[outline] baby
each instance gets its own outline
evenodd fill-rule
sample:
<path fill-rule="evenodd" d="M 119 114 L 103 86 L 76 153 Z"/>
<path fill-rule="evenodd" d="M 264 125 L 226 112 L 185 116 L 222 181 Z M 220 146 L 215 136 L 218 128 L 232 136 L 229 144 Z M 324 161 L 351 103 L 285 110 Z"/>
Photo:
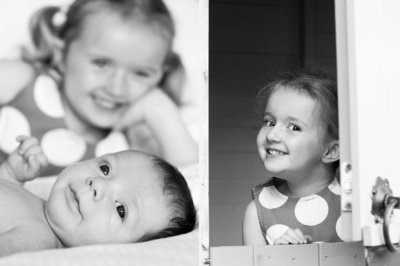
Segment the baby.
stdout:
<path fill-rule="evenodd" d="M 130 150 L 106 155 L 71 165 L 62 171 L 55 182 L 47 202 L 23 188 L 24 182 L 36 178 L 47 164 L 47 159 L 35 138 L 23 136 L 18 136 L 20 145 L 0 167 L 0 211 L 2 215 L 0 219 L 0 256 L 18 252 L 96 244 L 127 243 L 140 242 L 187 233 L 193 229 L 196 222 L 196 213 L 187 183 L 177 169 L 162 159 L 142 152 Z"/>

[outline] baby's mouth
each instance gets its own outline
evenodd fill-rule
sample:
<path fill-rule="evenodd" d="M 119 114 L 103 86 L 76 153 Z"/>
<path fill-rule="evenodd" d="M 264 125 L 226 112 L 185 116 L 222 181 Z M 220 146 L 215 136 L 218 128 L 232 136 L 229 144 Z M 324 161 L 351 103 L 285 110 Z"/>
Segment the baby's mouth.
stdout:
<path fill-rule="evenodd" d="M 70 186 L 70 189 L 72 193 L 73 198 L 71 199 L 73 199 L 73 203 L 76 207 L 79 213 L 81 214 L 80 209 L 79 202 L 79 198 L 75 190 L 73 190 Z"/>
<path fill-rule="evenodd" d="M 288 154 L 288 153 L 280 151 L 280 150 L 273 149 L 267 148 L 269 149 L 266 149 L 267 154 L 275 156 L 280 156 Z"/>

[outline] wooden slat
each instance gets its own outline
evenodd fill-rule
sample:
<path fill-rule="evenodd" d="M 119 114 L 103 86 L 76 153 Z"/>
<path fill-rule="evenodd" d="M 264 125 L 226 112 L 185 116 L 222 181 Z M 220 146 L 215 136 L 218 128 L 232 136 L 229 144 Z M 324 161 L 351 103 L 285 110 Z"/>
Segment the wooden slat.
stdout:
<path fill-rule="evenodd" d="M 241 99 L 245 98 L 250 99 L 254 99 L 257 95 L 258 91 L 267 84 L 271 77 L 267 76 L 264 78 L 261 77 L 256 79 L 243 76 L 239 79 L 234 79 L 230 77 L 215 77 L 215 76 L 211 79 L 210 84 L 212 87 L 209 92 L 210 99 L 217 100 L 223 100 L 227 98 L 234 99 Z"/>
<path fill-rule="evenodd" d="M 249 266 L 253 266 L 253 247 L 230 247 L 228 248 L 220 247 L 218 248 L 213 248 L 211 251 L 211 258 L 213 266 Z"/>
<path fill-rule="evenodd" d="M 299 19 L 298 6 L 284 6 L 239 4 L 229 3 L 229 4 L 219 2 L 215 3 L 211 3 L 209 16 L 212 23 L 209 31 L 219 28 L 222 29 L 228 29 L 230 28 L 241 29 L 286 30 L 297 31 L 299 28 Z"/>
<path fill-rule="evenodd" d="M 239 79 L 242 77 L 252 78 L 255 80 L 259 80 L 266 76 L 273 70 L 287 71 L 292 70 L 298 67 L 300 62 L 298 56 L 292 55 L 279 55 L 259 54 L 217 53 L 210 52 L 210 83 L 213 77 L 227 77 Z"/>
<path fill-rule="evenodd" d="M 255 186 L 256 184 L 253 179 L 245 180 L 246 179 L 239 180 L 235 179 L 231 180 L 215 180 L 213 179 L 210 183 L 210 188 L 209 192 L 211 197 L 218 199 L 219 204 L 237 204 L 239 205 L 247 203 L 247 204 L 252 200 L 251 192 L 251 188 Z M 226 186 L 229 181 L 229 188 Z"/>
<path fill-rule="evenodd" d="M 364 247 L 361 240 L 360 242 L 327 243 L 319 244 L 319 265 L 322 266 L 350 265 L 355 266 L 362 266 L 366 265 L 364 258 Z M 373 263 L 368 265 L 374 265 Z"/>
<path fill-rule="evenodd" d="M 234 179 L 251 179 L 255 180 L 260 179 L 268 179 L 268 174 L 265 170 L 261 161 L 260 160 L 257 149 L 253 153 L 230 152 L 224 153 L 210 153 L 210 179 L 224 179 L 228 181 L 233 178 Z"/>
<path fill-rule="evenodd" d="M 336 44 L 335 36 L 334 32 L 332 33 L 320 33 L 316 34 L 315 45 L 316 50 L 315 52 L 316 56 L 326 56 L 334 58 L 336 57 L 336 49 L 335 42 Z"/>
<path fill-rule="evenodd" d="M 228 99 L 223 100 L 225 101 L 220 101 L 210 100 L 209 107 L 210 105 L 210 117 L 209 124 L 210 122 L 210 127 L 215 126 L 241 126 L 245 127 L 258 126 L 259 124 L 259 120 L 254 109 L 255 108 L 254 103 L 247 99 L 242 100 Z"/>
<path fill-rule="evenodd" d="M 299 43 L 299 32 L 295 31 L 281 31 L 275 30 L 275 31 L 260 29 L 262 30 L 252 29 L 238 29 L 234 28 L 222 29 L 216 29 L 210 31 L 210 52 L 219 52 L 230 53 L 234 52 L 245 53 L 257 53 L 291 55 L 298 55 L 299 51 L 298 49 Z"/>
<path fill-rule="evenodd" d="M 315 30 L 318 32 L 335 32 L 335 17 L 333 5 L 333 0 L 326 0 L 322 1 L 316 1 L 317 3 L 322 4 L 322 3 L 319 2 L 325 2 L 324 4 L 328 5 L 323 7 L 319 6 L 316 11 L 315 16 L 315 22 L 316 26 Z"/>
<path fill-rule="evenodd" d="M 210 0 L 211 5 L 212 4 L 216 3 L 233 4 L 239 4 L 252 5 L 250 4 L 256 5 L 275 6 L 299 6 L 301 1 L 297 0 L 268 0 L 270 1 L 262 0 Z"/>
<path fill-rule="evenodd" d="M 235 152 L 256 153 L 257 151 L 256 138 L 259 131 L 259 127 L 213 127 L 210 133 L 210 138 L 209 142 L 210 148 L 210 152 Z"/>
<path fill-rule="evenodd" d="M 258 246 L 254 247 L 254 266 L 263 266 L 267 265 L 280 266 L 290 266 L 294 265 L 299 266 L 319 266 L 318 245 L 273 245 L 269 246 Z M 348 264 L 341 264 L 344 265 L 350 265 Z"/>
<path fill-rule="evenodd" d="M 242 223 L 245 210 L 247 205 L 249 201 L 246 200 L 246 204 L 234 204 L 226 205 L 228 204 L 212 205 L 210 207 L 210 246 L 213 247 L 219 246 L 223 246 L 228 244 L 234 246 L 242 246 Z"/>

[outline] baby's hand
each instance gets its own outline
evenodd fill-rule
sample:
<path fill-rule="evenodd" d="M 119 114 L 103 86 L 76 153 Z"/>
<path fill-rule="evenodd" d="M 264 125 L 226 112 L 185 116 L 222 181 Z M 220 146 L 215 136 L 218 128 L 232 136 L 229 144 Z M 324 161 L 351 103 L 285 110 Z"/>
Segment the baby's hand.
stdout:
<path fill-rule="evenodd" d="M 300 229 L 292 229 L 290 228 L 279 238 L 274 241 L 274 245 L 278 245 L 297 244 L 306 244 L 311 242 L 312 240 L 310 236 L 308 235 L 306 235 L 304 236 Z"/>
<path fill-rule="evenodd" d="M 33 179 L 39 176 L 42 170 L 47 167 L 48 163 L 47 157 L 44 154 L 36 138 L 25 136 L 18 136 L 16 140 L 20 143 L 19 147 L 12 152 L 9 156 L 7 162 L 10 167 L 10 169 L 14 176 L 15 180 L 22 183 Z"/>

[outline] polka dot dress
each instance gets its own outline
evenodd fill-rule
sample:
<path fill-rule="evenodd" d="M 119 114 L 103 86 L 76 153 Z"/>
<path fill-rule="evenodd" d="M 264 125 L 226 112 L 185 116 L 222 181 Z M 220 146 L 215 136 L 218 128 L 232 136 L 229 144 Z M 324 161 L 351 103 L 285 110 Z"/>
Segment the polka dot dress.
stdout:
<path fill-rule="evenodd" d="M 18 146 L 18 142 L 15 140 L 18 135 L 27 135 L 34 136 L 39 139 L 40 144 L 49 161 L 50 165 L 43 174 L 43 176 L 56 175 L 65 167 L 69 164 L 99 156 L 108 153 L 124 150 L 129 148 L 128 142 L 123 134 L 119 132 L 113 132 L 95 145 L 87 143 L 83 138 L 67 128 L 64 123 L 64 113 L 58 88 L 53 79 L 45 75 L 39 75 L 34 82 L 25 89 L 11 102 L 0 108 L 0 160 L 2 161 Z"/>
<path fill-rule="evenodd" d="M 280 193 L 276 187 L 286 181 L 277 178 L 273 178 L 259 185 L 252 189 L 253 198 L 255 202 L 261 228 L 264 236 L 270 245 L 290 228 L 294 229 L 298 228 L 302 231 L 304 235 L 310 235 L 312 238 L 312 242 L 342 242 L 341 236 L 340 197 L 341 189 L 339 184 L 336 179 L 326 188 L 319 192 L 313 195 L 301 198 L 293 198 Z"/>

